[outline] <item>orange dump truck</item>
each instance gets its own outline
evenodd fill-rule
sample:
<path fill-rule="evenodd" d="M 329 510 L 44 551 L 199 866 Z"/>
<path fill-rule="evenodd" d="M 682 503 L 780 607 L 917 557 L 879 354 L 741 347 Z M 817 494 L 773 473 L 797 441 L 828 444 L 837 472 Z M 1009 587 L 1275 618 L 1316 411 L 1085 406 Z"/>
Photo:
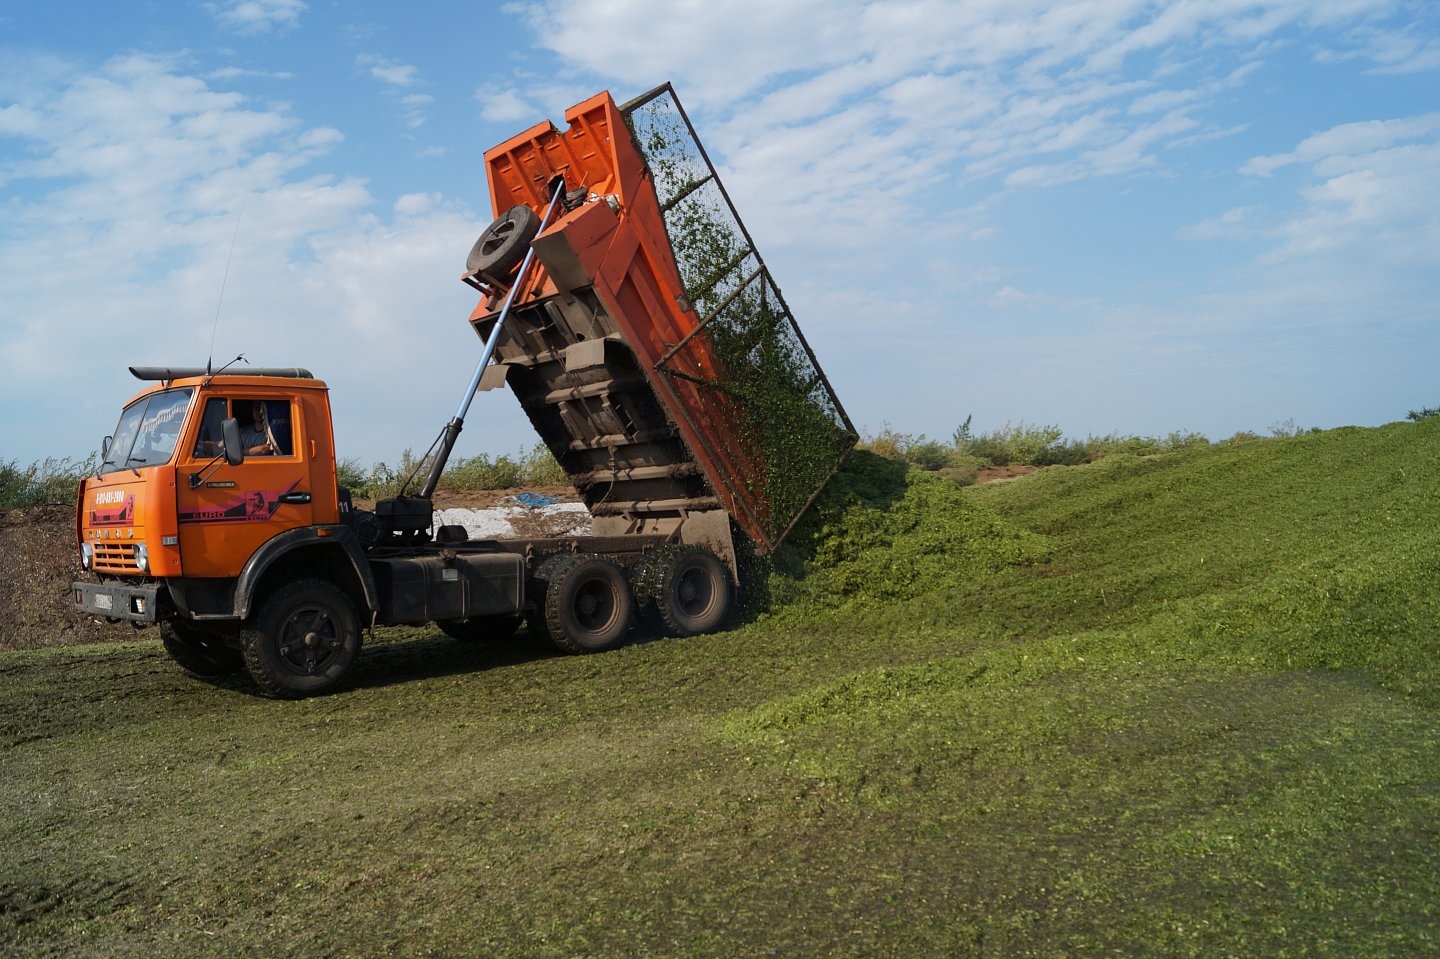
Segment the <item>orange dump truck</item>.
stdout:
<path fill-rule="evenodd" d="M 126 405 L 96 475 L 81 482 L 76 519 L 84 576 L 72 585 L 76 603 L 90 614 L 159 626 L 166 650 L 186 671 L 208 679 L 246 669 L 263 691 L 283 698 L 319 693 L 339 684 L 358 655 L 364 629 L 377 625 L 434 623 L 458 639 L 498 638 L 521 627 L 569 652 L 599 651 L 621 643 L 640 612 L 666 635 L 691 635 L 722 627 L 742 577 L 737 541 L 763 554 L 777 547 L 855 442 L 853 430 L 735 212 L 668 84 L 620 107 L 603 93 L 567 111 L 568 130 L 541 123 L 485 154 L 496 219 L 475 244 L 461 278 L 482 295 L 469 321 L 485 343 L 473 382 L 432 450 L 424 488 L 356 510 L 337 481 L 328 389 L 304 369 L 212 373 L 202 368 L 131 368 L 149 386 Z M 430 501 L 476 390 L 509 386 L 592 513 L 592 533 L 582 536 L 474 541 L 459 527 L 436 526 Z"/>

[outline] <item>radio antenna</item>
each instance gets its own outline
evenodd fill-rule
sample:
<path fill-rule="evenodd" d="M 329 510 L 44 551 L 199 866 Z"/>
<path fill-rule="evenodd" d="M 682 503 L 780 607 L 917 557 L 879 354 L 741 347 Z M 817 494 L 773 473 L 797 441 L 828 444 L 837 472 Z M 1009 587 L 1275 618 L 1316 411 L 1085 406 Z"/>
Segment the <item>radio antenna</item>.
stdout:
<path fill-rule="evenodd" d="M 245 205 L 248 198 L 248 194 L 242 196 L 242 201 L 238 212 L 224 271 L 216 313 L 212 327 L 212 337 L 208 355 L 206 370 L 210 374 L 213 358 L 214 343 L 223 304 L 223 299 L 234 249 Z"/>

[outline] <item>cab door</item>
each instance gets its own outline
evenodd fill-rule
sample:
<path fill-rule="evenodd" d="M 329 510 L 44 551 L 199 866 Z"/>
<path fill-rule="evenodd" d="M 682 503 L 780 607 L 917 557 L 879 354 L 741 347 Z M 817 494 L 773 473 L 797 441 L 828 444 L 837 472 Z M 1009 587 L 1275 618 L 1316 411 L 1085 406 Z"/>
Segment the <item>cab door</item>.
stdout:
<path fill-rule="evenodd" d="M 265 542 L 288 529 L 312 525 L 313 513 L 310 467 L 306 459 L 305 425 L 294 398 L 252 393 L 206 397 L 194 437 L 182 454 L 177 492 L 180 554 L 185 577 L 234 577 L 252 554 Z M 228 416 L 238 419 L 245 445 L 266 450 L 247 454 L 241 464 L 231 467 L 220 454 L 220 422 Z M 199 477 L 199 486 L 188 481 L 191 475 Z"/>

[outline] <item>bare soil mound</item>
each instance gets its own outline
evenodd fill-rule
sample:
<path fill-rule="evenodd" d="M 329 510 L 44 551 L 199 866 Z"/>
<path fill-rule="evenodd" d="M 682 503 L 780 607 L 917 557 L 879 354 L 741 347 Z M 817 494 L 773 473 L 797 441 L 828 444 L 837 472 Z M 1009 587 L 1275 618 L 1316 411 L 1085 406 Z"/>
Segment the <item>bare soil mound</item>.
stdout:
<path fill-rule="evenodd" d="M 73 506 L 55 504 L 0 512 L 0 597 L 0 649 L 7 650 L 130 639 L 136 631 L 127 623 L 114 624 L 88 617 L 76 609 L 70 595 L 70 584 L 80 574 L 78 553 L 75 544 Z"/>

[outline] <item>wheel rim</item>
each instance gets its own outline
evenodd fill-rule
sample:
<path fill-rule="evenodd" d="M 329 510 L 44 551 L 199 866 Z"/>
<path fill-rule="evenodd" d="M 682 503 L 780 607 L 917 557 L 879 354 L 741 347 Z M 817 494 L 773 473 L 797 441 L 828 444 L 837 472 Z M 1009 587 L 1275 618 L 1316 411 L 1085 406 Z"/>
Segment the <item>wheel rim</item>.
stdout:
<path fill-rule="evenodd" d="M 586 632 L 600 632 L 612 623 L 617 605 L 612 585 L 606 579 L 590 579 L 578 587 L 573 606 L 575 619 Z"/>
<path fill-rule="evenodd" d="M 698 617 L 710 610 L 714 597 L 714 584 L 707 570 L 699 566 L 690 566 L 682 572 L 677 583 L 676 598 L 678 607 L 687 617 Z"/>
<path fill-rule="evenodd" d="M 343 644 L 340 626 L 327 608 L 319 605 L 302 606 L 291 612 L 280 629 L 277 643 L 280 660 L 290 671 L 303 675 L 312 675 L 324 669 L 341 653 Z"/>
<path fill-rule="evenodd" d="M 481 243 L 482 252 L 488 255 L 507 243 L 516 229 L 516 225 L 513 220 L 506 220 L 502 223 L 495 224 L 491 229 L 489 237 Z"/>

